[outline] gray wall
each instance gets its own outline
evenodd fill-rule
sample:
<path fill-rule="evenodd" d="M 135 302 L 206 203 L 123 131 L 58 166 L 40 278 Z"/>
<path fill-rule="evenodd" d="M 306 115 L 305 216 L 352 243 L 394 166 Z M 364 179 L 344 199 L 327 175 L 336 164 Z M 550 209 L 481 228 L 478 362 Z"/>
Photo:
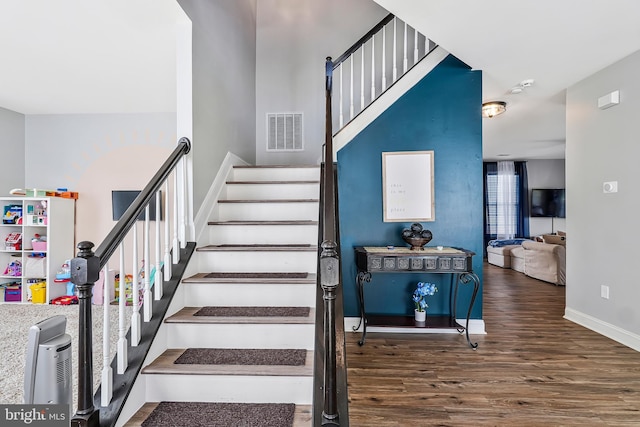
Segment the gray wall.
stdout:
<path fill-rule="evenodd" d="M 258 4 L 257 35 L 257 54 L 255 142 L 256 160 L 258 164 L 314 164 L 319 162 L 321 155 L 321 147 L 324 142 L 325 112 L 324 83 L 324 63 L 327 56 L 338 57 L 389 13 L 371 0 L 260 0 Z M 304 152 L 266 152 L 266 113 L 288 113 L 303 112 Z"/>
<path fill-rule="evenodd" d="M 542 188 L 555 189 L 566 188 L 565 179 L 565 159 L 540 159 L 538 160 L 527 160 L 527 166 L 528 182 L 529 190 L 536 188 Z M 543 218 L 535 217 L 530 219 L 530 235 L 535 236 L 556 231 L 566 231 L 566 218 Z M 529 201 L 530 199 L 530 191 L 529 193 Z"/>
<path fill-rule="evenodd" d="M 194 212 L 198 211 L 226 154 L 230 151 L 249 163 L 255 163 L 255 99 L 256 57 L 256 0 L 177 0 L 192 21 L 193 37 L 193 148 Z"/>
<path fill-rule="evenodd" d="M 640 108 L 640 52 L 637 52 L 569 88 L 567 92 L 567 134 L 566 155 L 567 207 L 567 282 L 566 297 L 567 315 L 578 316 L 588 327 L 604 329 L 611 336 L 613 330 L 620 328 L 617 334 L 640 341 L 640 311 L 638 307 L 640 292 L 635 269 L 638 259 L 633 243 L 637 241 L 634 236 L 639 230 L 638 213 L 640 209 L 640 187 L 635 186 L 640 180 L 640 168 L 637 163 L 640 156 L 638 112 Z M 597 108 L 597 99 L 615 90 L 620 90 L 620 104 L 604 111 Z M 603 182 L 618 180 L 619 193 L 603 194 Z M 601 298 L 601 285 L 610 286 L 610 299 Z"/>
<path fill-rule="evenodd" d="M 111 190 L 139 190 L 143 188 L 176 145 L 176 113 L 146 113 L 142 114 L 80 114 L 58 115 L 26 115 L 26 134 L 24 148 L 27 166 L 25 184 L 29 188 L 54 189 L 63 187 L 80 194 L 76 206 L 76 238 L 82 240 L 90 240 L 97 244 L 101 242 L 113 226 L 111 211 Z"/>
<path fill-rule="evenodd" d="M 2 108 L 0 108 L 0 146 L 2 149 L 2 157 L 3 161 L 2 172 L 2 178 L 0 181 L 0 195 L 7 195 L 10 190 L 14 188 L 23 188 L 25 185 L 25 154 L 24 150 L 25 132 L 25 115 Z"/>

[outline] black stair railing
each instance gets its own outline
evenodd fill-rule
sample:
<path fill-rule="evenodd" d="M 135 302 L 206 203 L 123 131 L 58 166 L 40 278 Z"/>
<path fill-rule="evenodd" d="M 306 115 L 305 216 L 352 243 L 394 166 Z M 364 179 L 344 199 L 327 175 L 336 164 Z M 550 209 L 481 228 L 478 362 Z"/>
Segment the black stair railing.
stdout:
<path fill-rule="evenodd" d="M 344 331 L 342 301 L 342 293 L 340 287 L 341 273 L 339 253 L 339 227 L 337 203 L 336 178 L 333 157 L 331 110 L 332 75 L 333 71 L 331 58 L 326 59 L 326 122 L 324 152 L 324 159 L 321 182 L 320 213 L 320 248 L 318 265 L 319 277 L 318 302 L 322 301 L 322 316 L 318 315 L 318 323 L 323 326 L 320 332 L 317 328 L 316 345 L 316 355 L 318 359 L 316 365 L 316 382 L 321 384 L 314 389 L 314 425 L 333 426 L 349 426 L 347 395 Z"/>
<path fill-rule="evenodd" d="M 79 303 L 78 368 L 78 387 L 77 410 L 71 419 L 71 425 L 81 427 L 92 427 L 115 424 L 119 410 L 106 421 L 101 419 L 100 412 L 94 404 L 93 381 L 92 322 L 91 301 L 94 284 L 99 278 L 100 271 L 119 247 L 136 222 L 139 215 L 146 211 L 153 197 L 157 195 L 161 187 L 183 158 L 190 151 L 191 143 L 187 138 L 181 138 L 174 150 L 146 186 L 132 203 L 100 245 L 93 251 L 94 243 L 87 241 L 83 241 L 78 244 L 79 251 L 76 258 L 71 261 L 71 281 L 76 284 Z M 135 376 L 126 376 L 126 382 L 130 388 Z M 124 280 L 121 280 L 122 286 L 120 291 L 121 301 L 124 297 Z M 108 297 L 105 293 L 103 304 L 109 304 Z M 156 277 L 161 273 L 157 265 Z M 124 398 L 118 403 L 123 404 Z"/>

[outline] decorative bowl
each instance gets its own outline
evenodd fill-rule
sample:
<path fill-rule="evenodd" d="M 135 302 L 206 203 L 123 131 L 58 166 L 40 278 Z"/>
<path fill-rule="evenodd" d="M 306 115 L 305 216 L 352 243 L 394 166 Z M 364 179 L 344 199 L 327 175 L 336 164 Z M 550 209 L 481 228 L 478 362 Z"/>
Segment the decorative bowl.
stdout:
<path fill-rule="evenodd" d="M 403 240 L 411 246 L 410 250 L 423 250 L 423 246 L 425 245 L 432 240 L 432 237 L 433 236 L 429 235 L 425 237 L 415 237 L 411 236 L 411 237 L 402 236 Z"/>

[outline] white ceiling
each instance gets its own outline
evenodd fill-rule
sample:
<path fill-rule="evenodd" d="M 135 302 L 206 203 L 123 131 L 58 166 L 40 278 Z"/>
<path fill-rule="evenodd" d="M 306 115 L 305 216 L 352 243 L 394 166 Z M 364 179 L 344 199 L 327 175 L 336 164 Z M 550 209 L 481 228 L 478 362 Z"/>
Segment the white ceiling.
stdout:
<path fill-rule="evenodd" d="M 176 23 L 187 18 L 175 0 L 119 0 L 97 1 L 75 0 L 0 0 L 0 106 L 24 114 L 117 113 L 140 112 L 170 112 L 176 110 Z"/>
<path fill-rule="evenodd" d="M 404 20 L 473 68 L 483 70 L 483 101 L 499 100 L 507 102 L 507 111 L 503 115 L 483 120 L 483 155 L 484 159 L 564 158 L 565 124 L 565 89 L 611 64 L 640 49 L 640 0 L 482 0 L 374 0 L 379 4 Z M 509 90 L 524 79 L 535 79 L 535 83 L 519 95 L 510 95 Z M 502 153 L 510 156 L 499 157 Z"/>
<path fill-rule="evenodd" d="M 506 114 L 483 120 L 484 159 L 564 158 L 565 124 L 565 89 L 614 62 L 640 49 L 640 0 L 528 0 L 374 0 L 403 19 L 472 67 L 483 71 L 483 101 L 502 100 L 508 103 Z M 26 114 L 43 114 L 157 112 L 175 111 L 176 94 L 175 45 L 175 23 L 187 19 L 175 0 L 116 0 L 88 2 L 84 0 L 0 0 L 0 51 L 3 55 L 0 70 L 0 106 Z M 535 83 L 519 95 L 510 95 L 509 90 L 524 79 L 535 79 Z"/>

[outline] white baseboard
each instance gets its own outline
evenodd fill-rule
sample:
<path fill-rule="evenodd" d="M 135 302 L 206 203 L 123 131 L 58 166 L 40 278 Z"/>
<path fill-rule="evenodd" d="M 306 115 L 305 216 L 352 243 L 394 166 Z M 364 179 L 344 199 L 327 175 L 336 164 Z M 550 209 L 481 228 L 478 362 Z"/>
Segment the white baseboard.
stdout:
<path fill-rule="evenodd" d="M 565 308 L 565 313 L 564 318 L 575 323 L 629 347 L 637 351 L 640 351 L 640 336 L 623 329 L 619 327 L 573 309 Z"/>
<path fill-rule="evenodd" d="M 457 329 L 451 328 L 401 328 L 385 327 L 367 326 L 367 332 L 399 333 L 422 334 L 440 333 L 458 334 Z M 469 319 L 469 335 L 485 335 L 485 324 L 483 319 Z M 345 331 L 352 332 L 359 322 L 361 318 L 353 317 L 345 317 L 344 321 L 345 325 Z M 467 319 L 456 319 L 460 324 L 464 325 Z M 362 331 L 362 325 L 355 331 L 360 332 Z"/>
<path fill-rule="evenodd" d="M 239 165 L 248 165 L 248 163 L 229 151 L 224 159 L 208 192 L 198 212 L 195 217 L 194 223 L 196 242 L 204 242 L 208 239 L 207 228 L 207 224 L 210 218 L 216 203 L 225 184 L 234 166 Z"/>

